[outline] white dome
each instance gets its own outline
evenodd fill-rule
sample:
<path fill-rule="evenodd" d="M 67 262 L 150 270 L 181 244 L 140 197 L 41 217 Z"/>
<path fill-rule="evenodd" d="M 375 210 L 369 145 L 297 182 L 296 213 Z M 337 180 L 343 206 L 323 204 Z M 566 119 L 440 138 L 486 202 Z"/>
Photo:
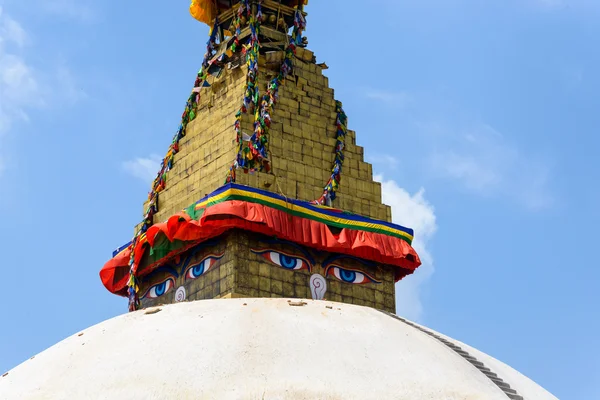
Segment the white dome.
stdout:
<path fill-rule="evenodd" d="M 300 301 L 268 299 L 207 300 L 170 305 L 123 315 L 94 326 L 61 342 L 15 368 L 0 380 L 0 399 L 219 399 L 338 399 L 475 400 L 504 400 L 521 396 L 529 400 L 557 399 L 541 387 L 504 364 L 474 349 L 440 335 L 435 337 L 423 332 L 420 327 L 370 308 L 322 301 Z M 492 381 L 496 373 L 501 380 L 496 380 L 508 390 L 508 394 Z"/>

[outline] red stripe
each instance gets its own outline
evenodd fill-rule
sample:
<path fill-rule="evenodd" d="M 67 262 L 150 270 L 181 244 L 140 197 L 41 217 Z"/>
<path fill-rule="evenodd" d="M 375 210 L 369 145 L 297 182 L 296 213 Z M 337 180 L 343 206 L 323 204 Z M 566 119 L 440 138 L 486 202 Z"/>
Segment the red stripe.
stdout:
<path fill-rule="evenodd" d="M 227 231 L 235 228 L 280 238 L 311 248 L 329 252 L 349 255 L 371 261 L 396 267 L 396 282 L 415 271 L 421 264 L 419 257 L 414 249 L 405 241 L 398 238 L 378 233 L 354 230 L 346 228 L 336 235 L 323 223 L 291 215 L 285 212 L 260 204 L 236 200 L 219 203 L 208 208 L 199 221 L 191 220 L 187 213 L 179 213 L 170 218 L 167 222 L 154 225 L 147 230 L 147 241 L 151 247 L 159 235 L 164 235 L 171 241 L 178 240 L 191 243 L 187 248 L 220 235 Z M 123 294 L 126 289 L 128 277 L 130 251 L 126 250 L 105 264 L 100 273 L 103 284 L 112 293 Z M 180 249 L 155 263 L 138 270 L 138 277 L 143 277 L 152 271 L 154 266 L 158 266 L 184 250 Z M 147 246 L 139 243 L 136 249 L 136 264 L 139 265 Z"/>

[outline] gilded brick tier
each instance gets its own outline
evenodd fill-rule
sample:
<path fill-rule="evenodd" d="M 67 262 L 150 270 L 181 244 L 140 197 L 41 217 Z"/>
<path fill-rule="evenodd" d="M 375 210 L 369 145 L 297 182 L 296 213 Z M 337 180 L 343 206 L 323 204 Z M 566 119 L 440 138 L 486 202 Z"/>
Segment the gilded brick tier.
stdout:
<path fill-rule="evenodd" d="M 244 174 L 239 171 L 237 182 L 243 184 L 280 193 L 290 198 L 311 201 L 319 198 L 330 175 L 333 163 L 336 131 L 336 116 L 334 92 L 328 85 L 328 78 L 323 75 L 322 67 L 315 63 L 313 53 L 304 49 L 298 49 L 294 67 L 294 74 L 287 78 L 279 93 L 280 98 L 272 115 L 273 122 L 269 133 L 271 165 L 273 169 L 271 173 Z M 203 89 L 196 119 L 188 125 L 186 137 L 180 142 L 180 152 L 176 155 L 173 169 L 167 173 L 167 188 L 159 195 L 159 212 L 155 217 L 155 222 L 162 221 L 221 186 L 237 153 L 236 135 L 233 126 L 236 113 L 239 109 L 244 90 L 246 67 L 242 65 L 237 68 L 224 71 L 219 79 L 210 80 L 212 87 Z M 364 149 L 356 144 L 356 133 L 349 130 L 346 144 L 342 183 L 333 207 L 382 220 L 391 221 L 391 209 L 382 203 L 380 183 L 373 181 L 372 165 L 364 161 Z M 265 90 L 265 85 L 279 67 L 284 52 L 272 52 L 261 58 L 259 79 L 262 94 Z M 243 132 L 253 132 L 252 115 L 244 115 L 242 126 Z"/>

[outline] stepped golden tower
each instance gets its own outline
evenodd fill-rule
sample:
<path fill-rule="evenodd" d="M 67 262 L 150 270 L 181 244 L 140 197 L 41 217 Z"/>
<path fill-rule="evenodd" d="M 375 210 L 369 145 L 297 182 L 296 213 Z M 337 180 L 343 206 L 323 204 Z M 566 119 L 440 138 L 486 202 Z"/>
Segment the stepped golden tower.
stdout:
<path fill-rule="evenodd" d="M 130 310 L 162 303 L 229 297 L 275 297 L 324 299 L 373 307 L 393 312 L 395 308 L 395 282 L 412 273 L 421 263 L 412 246 L 413 231 L 391 223 L 391 208 L 382 204 L 381 185 L 373 180 L 372 166 L 364 161 L 363 148 L 356 145 L 356 133 L 347 128 L 347 117 L 323 73 L 327 66 L 317 62 L 303 35 L 306 24 L 305 0 L 217 0 L 193 0 L 190 10 L 195 18 L 211 26 L 206 54 L 176 133 L 144 207 L 144 220 L 137 228 L 133 241 L 119 249 L 101 271 L 102 282 L 113 293 L 129 296 Z"/>

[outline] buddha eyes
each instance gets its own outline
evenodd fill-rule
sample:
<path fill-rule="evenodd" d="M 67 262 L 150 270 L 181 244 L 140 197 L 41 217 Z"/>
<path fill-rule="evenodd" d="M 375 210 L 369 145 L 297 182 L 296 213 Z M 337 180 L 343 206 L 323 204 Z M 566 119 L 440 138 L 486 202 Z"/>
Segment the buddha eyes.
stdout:
<path fill-rule="evenodd" d="M 292 271 L 307 270 L 312 271 L 312 264 L 304 258 L 274 249 L 266 249 L 260 250 L 252 249 L 252 252 L 263 257 L 272 263 L 285 269 Z M 381 283 L 365 272 L 348 268 L 344 268 L 335 264 L 331 264 L 325 267 L 325 277 L 330 276 L 344 283 L 357 284 L 363 284 L 372 283 L 379 284 Z"/>
<path fill-rule="evenodd" d="M 217 261 L 221 259 L 223 255 L 211 255 L 206 257 L 199 263 L 189 266 L 185 273 L 185 281 L 197 279 L 211 269 Z"/>
<path fill-rule="evenodd" d="M 164 281 L 149 288 L 142 298 L 148 298 L 152 299 L 160 297 L 169 292 L 174 286 L 174 280 L 171 278 L 169 278 Z"/>
<path fill-rule="evenodd" d="M 344 283 L 358 284 L 375 283 L 379 284 L 380 282 L 376 280 L 364 272 L 348 269 L 343 268 L 335 265 L 332 265 L 327 268 L 326 273 L 327 276 L 332 276 Z"/>
<path fill-rule="evenodd" d="M 183 263 L 184 266 L 182 270 L 166 267 L 156 272 L 163 274 L 166 272 L 169 276 L 161 282 L 150 287 L 141 298 L 154 299 L 163 296 L 171 291 L 174 287 L 176 283 L 176 279 L 179 280 L 180 278 L 178 271 L 182 271 L 184 280 L 188 281 L 196 279 L 203 275 L 212 268 L 213 268 L 217 261 L 223 258 L 224 254 L 217 255 L 212 254 L 205 257 L 199 262 L 190 263 L 190 265 L 186 267 L 185 266 L 188 262 Z M 180 268 L 180 263 L 176 268 Z"/>
<path fill-rule="evenodd" d="M 253 248 L 252 252 L 263 257 L 272 263 L 277 265 L 285 269 L 290 270 L 311 270 L 311 264 L 304 258 L 288 254 L 280 251 L 272 250 L 254 250 Z"/>

